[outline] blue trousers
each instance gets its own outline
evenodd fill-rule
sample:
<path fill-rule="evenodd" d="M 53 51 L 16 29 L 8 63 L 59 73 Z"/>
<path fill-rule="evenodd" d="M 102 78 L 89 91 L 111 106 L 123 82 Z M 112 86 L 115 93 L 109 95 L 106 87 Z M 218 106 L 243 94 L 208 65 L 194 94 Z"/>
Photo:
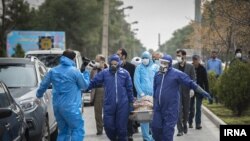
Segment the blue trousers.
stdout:
<path fill-rule="evenodd" d="M 143 140 L 150 141 L 154 141 L 154 139 L 153 139 L 151 134 L 150 133 L 149 123 L 140 123 L 142 134 Z"/>
<path fill-rule="evenodd" d="M 127 128 L 129 113 L 129 108 L 128 103 L 126 103 L 122 105 L 123 106 L 119 105 L 117 106 L 116 110 L 108 109 L 104 106 L 104 118 L 103 116 L 104 127 L 107 137 L 112 141 L 127 141 L 128 136 L 127 135 Z"/>
<path fill-rule="evenodd" d="M 80 108 L 68 106 L 69 107 L 61 106 L 54 106 L 54 112 L 56 119 L 59 131 L 58 132 L 57 141 L 83 141 L 85 133 L 84 128 L 84 122 Z"/>

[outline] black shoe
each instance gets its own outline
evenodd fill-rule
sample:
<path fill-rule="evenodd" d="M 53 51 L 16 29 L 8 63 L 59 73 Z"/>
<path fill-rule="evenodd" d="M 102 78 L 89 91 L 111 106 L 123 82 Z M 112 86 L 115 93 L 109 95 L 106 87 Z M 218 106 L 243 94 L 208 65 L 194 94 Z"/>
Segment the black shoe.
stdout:
<path fill-rule="evenodd" d="M 102 135 L 104 133 L 101 132 L 97 132 L 96 135 Z"/>
<path fill-rule="evenodd" d="M 191 124 L 189 124 L 189 128 L 193 128 L 193 125 Z"/>
<path fill-rule="evenodd" d="M 196 129 L 198 130 L 202 129 L 202 126 L 200 125 L 196 125 Z"/>
<path fill-rule="evenodd" d="M 184 133 L 187 134 L 188 130 L 187 125 L 184 125 L 183 128 Z"/>
<path fill-rule="evenodd" d="M 129 136 L 128 139 L 128 141 L 133 141 L 133 137 L 131 136 Z"/>
<path fill-rule="evenodd" d="M 176 135 L 179 136 L 183 136 L 183 132 L 180 132 Z"/>

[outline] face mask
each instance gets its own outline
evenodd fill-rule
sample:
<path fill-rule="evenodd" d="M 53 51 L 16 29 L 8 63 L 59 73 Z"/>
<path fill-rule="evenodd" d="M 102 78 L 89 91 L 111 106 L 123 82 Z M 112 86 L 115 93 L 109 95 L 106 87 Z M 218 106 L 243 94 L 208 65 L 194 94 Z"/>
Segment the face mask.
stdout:
<path fill-rule="evenodd" d="M 142 59 L 143 66 L 144 65 L 148 65 L 149 63 L 149 59 Z"/>
<path fill-rule="evenodd" d="M 160 64 L 159 60 L 155 60 L 154 63 L 158 65 Z"/>
<path fill-rule="evenodd" d="M 160 68 L 160 72 L 165 73 L 166 73 L 168 69 L 168 65 L 165 65 L 161 64 L 159 70 Z"/>
<path fill-rule="evenodd" d="M 110 69 L 111 73 L 114 73 L 112 74 L 116 73 L 117 70 L 117 66 L 115 65 L 111 65 Z"/>
<path fill-rule="evenodd" d="M 183 61 L 182 58 L 183 57 L 176 57 L 176 61 L 177 59 L 178 63 L 181 63 Z"/>
<path fill-rule="evenodd" d="M 240 53 L 236 53 L 236 58 L 241 58 L 242 56 L 242 54 Z"/>

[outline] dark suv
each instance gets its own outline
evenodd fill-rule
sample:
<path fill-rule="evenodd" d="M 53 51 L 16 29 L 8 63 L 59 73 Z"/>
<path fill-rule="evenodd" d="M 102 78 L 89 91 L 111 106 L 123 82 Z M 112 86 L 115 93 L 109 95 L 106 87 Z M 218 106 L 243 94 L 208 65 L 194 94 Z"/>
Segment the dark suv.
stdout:
<path fill-rule="evenodd" d="M 24 114 L 19 106 L 13 99 L 4 83 L 0 81 L 0 140 L 3 141 L 9 141 L 16 140 L 14 141 L 26 140 L 28 136 L 28 132 L 27 127 L 24 116 Z"/>
<path fill-rule="evenodd" d="M 43 141 L 50 140 L 50 134 L 57 132 L 57 124 L 54 115 L 53 111 L 52 98 L 52 90 L 51 88 L 46 91 L 40 103 L 36 102 L 36 92 L 38 88 L 40 83 L 44 77 L 47 72 L 47 70 L 43 63 L 34 57 L 30 58 L 0 58 L 0 79 L 6 84 L 9 89 L 11 94 L 20 106 L 23 111 L 24 112 L 28 127 L 30 140 Z"/>

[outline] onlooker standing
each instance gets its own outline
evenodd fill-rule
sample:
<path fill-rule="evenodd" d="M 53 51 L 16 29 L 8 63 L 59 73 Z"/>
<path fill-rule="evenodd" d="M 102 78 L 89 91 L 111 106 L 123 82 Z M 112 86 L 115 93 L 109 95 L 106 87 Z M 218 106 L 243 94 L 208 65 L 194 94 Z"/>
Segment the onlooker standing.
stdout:
<path fill-rule="evenodd" d="M 248 51 L 247 62 L 250 63 L 250 51 Z"/>
<path fill-rule="evenodd" d="M 182 85 L 181 84 L 180 91 L 180 103 L 179 118 L 177 124 L 178 133 L 177 136 L 182 136 L 184 132 L 186 134 L 188 131 L 187 125 L 190 106 L 190 88 L 186 86 Z M 176 54 L 176 58 L 178 62 L 179 63 L 174 64 L 173 67 L 187 74 L 192 80 L 196 80 L 195 71 L 194 66 L 193 65 L 186 62 L 186 51 L 184 50 L 177 50 Z"/>
<path fill-rule="evenodd" d="M 103 83 L 102 85 L 101 83 L 97 85 L 96 88 L 91 91 L 94 95 L 93 101 L 94 105 L 95 118 L 97 131 L 96 135 L 102 135 L 103 131 L 103 121 L 102 117 L 103 103 L 103 98 L 104 92 Z M 95 69 L 94 67 L 91 73 L 91 79 L 98 73 L 107 67 L 105 63 L 105 57 L 102 55 L 100 54 L 96 56 L 95 61 Z"/>
<path fill-rule="evenodd" d="M 121 67 L 128 71 L 131 77 L 133 83 L 133 79 L 135 71 L 135 65 L 132 64 L 126 60 L 127 58 L 127 53 L 125 49 L 124 48 L 120 48 L 117 52 L 117 54 L 120 58 L 122 62 Z M 138 131 L 138 127 L 135 125 L 136 123 L 129 119 L 128 122 L 128 139 L 129 141 L 133 141 L 133 138 L 132 137 L 134 132 Z M 135 87 L 133 87 L 133 91 L 134 97 L 137 97 L 137 93 L 136 92 Z"/>
<path fill-rule="evenodd" d="M 141 57 L 142 59 L 142 64 L 136 67 L 134 78 L 134 81 L 135 87 L 137 91 L 137 97 L 140 99 L 145 96 L 153 96 L 153 81 L 155 74 L 158 70 L 158 66 L 153 63 L 151 54 L 149 52 L 145 51 L 146 52 L 143 52 Z M 150 135 L 149 124 L 150 123 L 140 123 L 142 132 L 143 140 L 148 141 L 153 141 L 152 135 Z"/>
<path fill-rule="evenodd" d="M 163 57 L 163 53 L 159 52 L 153 52 L 152 56 L 153 62 L 158 65 L 159 65 L 159 59 Z"/>
<path fill-rule="evenodd" d="M 190 105 L 189 122 L 189 128 L 193 128 L 193 119 L 195 115 L 195 121 L 196 129 L 200 129 L 202 128 L 201 123 L 201 108 L 203 96 L 197 93 L 195 93 L 195 94 L 192 98 L 191 96 Z M 195 69 L 196 74 L 197 84 L 207 92 L 209 92 L 208 81 L 207 72 L 204 66 L 200 64 L 200 56 L 198 55 L 194 55 L 192 58 Z"/>
<path fill-rule="evenodd" d="M 222 61 L 218 58 L 217 57 L 217 53 L 216 51 L 212 51 L 212 53 L 211 57 L 207 62 L 207 72 L 212 71 L 214 71 L 216 74 L 217 79 L 222 73 Z M 209 104 L 212 104 L 213 103 L 213 95 L 211 92 L 211 96 L 212 98 L 210 101 L 209 99 Z"/>
<path fill-rule="evenodd" d="M 129 114 L 133 109 L 133 87 L 131 78 L 128 72 L 124 69 L 119 66 L 121 66 L 121 62 L 119 57 L 116 53 L 109 58 L 109 68 L 103 70 L 96 75 L 95 76 L 91 81 L 88 89 L 92 89 L 93 88 L 98 87 L 98 85 L 103 83 L 104 88 L 105 92 L 104 99 L 104 106 L 103 104 L 104 114 L 103 119 L 104 123 L 104 127 L 107 137 L 112 141 L 127 141 L 127 126 L 128 122 Z"/>
<path fill-rule="evenodd" d="M 235 56 L 234 58 L 230 63 L 231 66 L 236 60 L 242 61 L 240 62 L 246 63 L 247 61 L 244 57 L 243 59 L 242 53 L 242 49 L 239 48 L 235 50 Z"/>
<path fill-rule="evenodd" d="M 175 129 L 174 128 L 178 119 L 178 113 L 180 98 L 179 88 L 181 84 L 185 85 L 190 88 L 191 88 L 200 94 L 206 97 L 210 97 L 208 93 L 206 92 L 193 81 L 188 76 L 188 75 L 176 69 L 172 68 L 172 57 L 168 55 L 164 55 L 164 56 L 160 61 L 160 71 L 155 75 L 154 80 L 154 97 L 153 95 L 154 101 L 154 110 L 153 119 L 151 124 L 153 135 L 155 141 L 173 141 L 173 137 Z"/>
<path fill-rule="evenodd" d="M 53 87 L 52 94 L 53 92 L 53 108 L 59 131 L 57 141 L 83 141 L 85 133 L 84 128 L 84 122 L 81 111 L 82 104 L 81 91 L 82 89 L 85 90 L 89 87 L 89 72 L 86 71 L 82 74 L 75 66 L 75 62 L 74 62 L 76 54 L 71 50 L 64 51 L 60 60 L 60 64 L 54 68 L 51 69 L 45 76 L 45 77 L 41 83 L 36 95 L 39 98 L 43 97 L 44 93 L 51 83 Z"/>
<path fill-rule="evenodd" d="M 217 53 L 216 51 L 212 51 L 211 57 L 207 62 L 207 71 L 214 71 L 216 74 L 218 78 L 222 73 L 222 61 L 218 58 L 217 57 Z"/>

